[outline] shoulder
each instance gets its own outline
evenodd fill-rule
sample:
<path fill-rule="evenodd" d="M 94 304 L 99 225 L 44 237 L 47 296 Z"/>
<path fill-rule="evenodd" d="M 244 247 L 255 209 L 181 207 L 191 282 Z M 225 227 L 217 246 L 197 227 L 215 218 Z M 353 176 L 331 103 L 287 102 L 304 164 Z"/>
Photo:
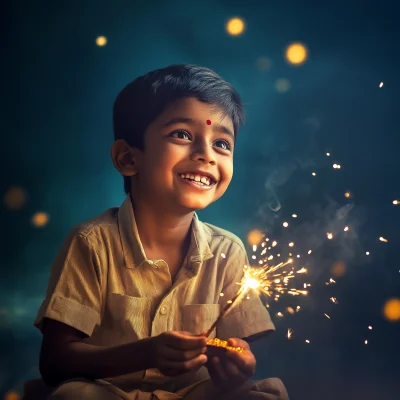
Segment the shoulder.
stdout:
<path fill-rule="evenodd" d="M 205 222 L 201 222 L 204 228 L 207 232 L 209 236 L 211 245 L 213 247 L 222 247 L 230 250 L 236 252 L 242 252 L 246 253 L 246 250 L 242 240 L 235 234 L 229 231 L 214 225 Z"/>
<path fill-rule="evenodd" d="M 105 239 L 105 238 L 118 232 L 118 212 L 119 208 L 115 207 L 116 208 L 110 208 L 100 214 L 96 216 L 79 223 L 73 227 L 70 231 L 69 236 L 75 237 L 79 237 L 90 241 L 101 238 Z"/>

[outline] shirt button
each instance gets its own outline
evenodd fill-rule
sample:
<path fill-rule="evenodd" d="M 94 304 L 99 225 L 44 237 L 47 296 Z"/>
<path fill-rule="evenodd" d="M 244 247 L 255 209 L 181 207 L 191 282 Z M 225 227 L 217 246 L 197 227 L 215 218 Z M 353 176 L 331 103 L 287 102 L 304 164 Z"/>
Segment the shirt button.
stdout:
<path fill-rule="evenodd" d="M 160 312 L 163 316 L 164 315 L 167 313 L 167 307 L 166 306 L 162 306 L 160 310 Z"/>

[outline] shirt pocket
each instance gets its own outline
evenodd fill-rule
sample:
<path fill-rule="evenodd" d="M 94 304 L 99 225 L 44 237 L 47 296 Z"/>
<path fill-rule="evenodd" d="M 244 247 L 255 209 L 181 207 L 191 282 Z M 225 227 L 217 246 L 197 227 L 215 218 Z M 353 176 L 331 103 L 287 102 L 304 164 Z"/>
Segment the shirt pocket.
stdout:
<path fill-rule="evenodd" d="M 108 297 L 108 309 L 111 322 L 111 330 L 114 335 L 120 339 L 117 341 L 121 343 L 135 341 L 149 336 L 150 330 L 151 299 L 136 297 L 115 293 L 110 293 Z"/>
<path fill-rule="evenodd" d="M 182 329 L 190 332 L 194 334 L 200 334 L 208 330 L 218 317 L 220 312 L 220 304 L 191 304 L 187 305 L 182 305 Z M 216 330 L 214 328 L 209 337 L 214 338 L 216 334 Z"/>

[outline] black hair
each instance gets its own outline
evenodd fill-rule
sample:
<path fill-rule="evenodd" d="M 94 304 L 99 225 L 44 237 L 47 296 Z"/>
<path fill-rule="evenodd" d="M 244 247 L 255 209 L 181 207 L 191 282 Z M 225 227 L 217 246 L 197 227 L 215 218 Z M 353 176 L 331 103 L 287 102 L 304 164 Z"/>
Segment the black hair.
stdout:
<path fill-rule="evenodd" d="M 131 146 L 144 150 L 144 135 L 148 125 L 156 119 L 170 103 L 185 97 L 195 97 L 200 101 L 214 106 L 232 118 L 235 140 L 241 125 L 245 122 L 245 113 L 240 96 L 234 88 L 211 69 L 191 64 L 178 64 L 152 71 L 137 78 L 126 86 L 118 95 L 113 105 L 113 127 L 115 140 L 123 139 Z M 130 177 L 124 177 L 124 189 L 127 195 L 130 191 Z"/>

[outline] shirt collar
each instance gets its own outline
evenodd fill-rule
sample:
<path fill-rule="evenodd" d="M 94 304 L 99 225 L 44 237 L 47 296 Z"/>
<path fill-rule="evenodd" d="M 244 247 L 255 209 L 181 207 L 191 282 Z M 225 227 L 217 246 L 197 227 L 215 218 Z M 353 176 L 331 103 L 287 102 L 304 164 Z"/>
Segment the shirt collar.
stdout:
<path fill-rule="evenodd" d="M 125 266 L 128 268 L 140 267 L 149 263 L 139 236 L 130 196 L 128 195 L 118 211 L 118 226 L 125 262 Z M 202 262 L 213 257 L 209 244 L 211 236 L 203 223 L 198 218 L 195 212 L 194 214 L 191 226 L 191 238 L 187 260 L 189 264 L 189 268 L 196 274 Z"/>

